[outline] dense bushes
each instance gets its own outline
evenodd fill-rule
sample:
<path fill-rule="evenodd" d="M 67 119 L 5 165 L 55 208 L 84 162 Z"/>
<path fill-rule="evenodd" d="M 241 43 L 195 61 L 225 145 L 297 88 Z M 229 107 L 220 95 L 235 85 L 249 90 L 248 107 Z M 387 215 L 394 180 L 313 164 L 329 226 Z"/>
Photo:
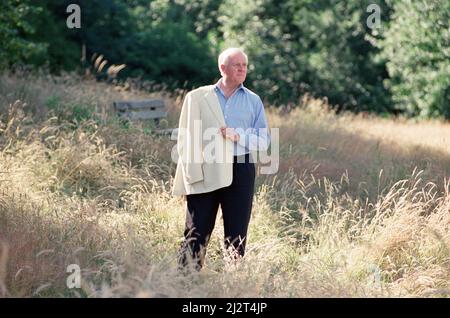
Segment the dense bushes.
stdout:
<path fill-rule="evenodd" d="M 443 117 L 450 118 L 449 96 L 450 92 L 449 34 L 450 7 L 447 0 L 419 1 L 402 0 L 352 1 L 324 0 L 261 0 L 249 2 L 234 0 L 140 0 L 76 1 L 72 0 L 26 1 L 6 0 L 1 3 L 0 31 L 2 31 L 0 57 L 2 68 L 20 62 L 41 66 L 47 64 L 52 72 L 81 68 L 80 60 L 83 44 L 86 49 L 85 64 L 94 53 L 103 55 L 109 64 L 127 64 L 118 77 L 137 77 L 173 88 L 191 88 L 212 82 L 219 77 L 215 58 L 222 47 L 239 45 L 246 49 L 250 57 L 250 67 L 247 85 L 255 90 L 266 100 L 275 104 L 297 104 L 304 92 L 319 97 L 325 97 L 340 110 L 369 111 L 380 113 L 404 113 L 410 116 Z M 78 3 L 81 8 L 81 29 L 68 29 L 66 7 L 71 3 Z M 379 28 L 369 28 L 367 21 L 372 13 L 367 6 L 378 4 L 381 19 Z"/>

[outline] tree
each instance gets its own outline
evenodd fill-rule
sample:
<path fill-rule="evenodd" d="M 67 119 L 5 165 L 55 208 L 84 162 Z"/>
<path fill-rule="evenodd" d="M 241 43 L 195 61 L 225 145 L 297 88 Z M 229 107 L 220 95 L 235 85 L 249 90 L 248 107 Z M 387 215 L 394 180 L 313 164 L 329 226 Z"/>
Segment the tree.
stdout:
<path fill-rule="evenodd" d="M 450 19 L 450 2 L 446 0 L 398 0 L 390 2 L 395 12 L 387 30 L 384 34 L 384 39 L 380 46 L 383 50 L 382 55 L 386 58 L 390 79 L 386 81 L 387 86 L 391 91 L 397 108 L 412 116 L 436 117 L 443 116 L 448 119 L 450 118 L 450 31 L 449 23 Z"/>
<path fill-rule="evenodd" d="M 215 63 L 214 48 L 208 40 L 208 27 L 214 23 L 205 18 L 202 12 L 208 8 L 214 8 L 216 0 L 198 0 L 192 1 L 176 0 L 156 0 L 144 5 L 140 2 L 128 9 L 135 22 L 135 31 L 129 33 L 121 42 L 121 50 L 123 50 L 123 62 L 129 66 L 122 74 L 126 76 L 138 76 L 159 83 L 163 83 L 170 88 L 176 88 L 181 87 L 190 88 L 211 82 L 217 75 Z"/>
<path fill-rule="evenodd" d="M 385 111 L 389 110 L 389 94 L 384 88 L 382 82 L 386 75 L 383 62 L 375 59 L 378 50 L 367 37 L 369 31 L 366 25 L 366 5 L 373 2 L 324 0 L 291 0 L 286 1 L 264 0 L 244 3 L 237 0 L 226 0 L 221 7 L 222 30 L 226 45 L 241 45 L 251 54 L 251 61 L 254 65 L 249 78 L 256 89 L 270 100 L 277 103 L 296 102 L 303 93 L 308 92 L 316 96 L 327 97 L 332 104 L 337 104 L 339 109 Z"/>
<path fill-rule="evenodd" d="M 26 39 L 26 36 L 35 33 L 35 29 L 32 22 L 37 15 L 43 11 L 41 7 L 33 5 L 31 1 L 3 0 L 0 3 L 0 64 L 0 68 L 4 68 L 16 63 L 25 62 L 34 57 L 46 54 L 46 47 L 45 43 L 37 42 Z"/>

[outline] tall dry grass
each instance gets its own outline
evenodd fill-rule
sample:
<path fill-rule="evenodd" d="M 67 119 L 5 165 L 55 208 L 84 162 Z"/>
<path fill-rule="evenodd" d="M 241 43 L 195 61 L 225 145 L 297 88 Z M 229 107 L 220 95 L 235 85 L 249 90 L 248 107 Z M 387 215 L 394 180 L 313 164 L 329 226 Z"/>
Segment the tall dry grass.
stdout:
<path fill-rule="evenodd" d="M 281 154 L 280 169 L 282 173 L 292 169 L 297 173 L 312 172 L 316 178 L 324 177 L 338 182 L 344 174 L 352 180 L 348 190 L 354 194 L 368 195 L 373 201 L 382 189 L 391 187 L 396 181 L 408 178 L 414 169 L 423 171 L 424 178 L 437 184 L 443 192 L 444 177 L 450 176 L 450 124 L 436 121 L 432 122 L 424 121 L 420 122 L 404 119 L 385 119 L 360 115 L 344 114 L 336 115 L 325 102 L 305 96 L 300 105 L 287 113 L 282 109 L 271 112 L 269 116 L 270 126 L 280 128 L 280 150 Z"/>
<path fill-rule="evenodd" d="M 223 228 L 219 217 L 209 248 L 204 270 L 183 275 L 176 270 L 176 252 L 181 242 L 184 223 L 184 201 L 170 195 L 175 165 L 170 158 L 173 141 L 147 133 L 143 125 L 124 126 L 111 115 L 111 102 L 117 99 L 145 98 L 154 95 L 122 86 L 113 86 L 74 76 L 53 77 L 46 75 L 2 73 L 0 78 L 0 294 L 5 297 L 387 297 L 395 296 L 444 297 L 450 296 L 450 199 L 448 139 L 417 137 L 413 131 L 425 131 L 434 136 L 445 134 L 449 128 L 445 123 L 412 123 L 334 114 L 320 101 L 307 98 L 295 110 L 268 110 L 270 126 L 280 128 L 281 169 L 275 176 L 258 176 L 246 258 L 232 265 L 224 259 L 222 247 Z M 69 264 L 78 264 L 82 271 L 81 288 L 69 289 L 66 284 Z M 183 94 L 177 96 L 163 95 L 170 106 L 169 124 L 176 123 Z M 77 104 L 91 106 L 93 117 L 85 120 L 71 120 L 75 99 Z"/>

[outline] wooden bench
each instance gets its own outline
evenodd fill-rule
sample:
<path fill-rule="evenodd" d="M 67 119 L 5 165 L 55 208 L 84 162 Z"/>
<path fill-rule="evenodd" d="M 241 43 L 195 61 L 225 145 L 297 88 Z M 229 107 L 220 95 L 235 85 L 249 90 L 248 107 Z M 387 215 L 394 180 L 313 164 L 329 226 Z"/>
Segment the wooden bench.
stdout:
<path fill-rule="evenodd" d="M 148 99 L 146 100 L 122 101 L 115 101 L 113 104 L 115 110 L 120 118 L 132 121 L 139 120 L 153 120 L 157 128 L 160 124 L 160 120 L 167 117 L 167 113 L 165 109 L 165 105 L 163 100 L 155 99 Z M 159 129 L 159 128 L 154 131 L 156 134 L 163 135 L 172 134 L 174 129 Z"/>

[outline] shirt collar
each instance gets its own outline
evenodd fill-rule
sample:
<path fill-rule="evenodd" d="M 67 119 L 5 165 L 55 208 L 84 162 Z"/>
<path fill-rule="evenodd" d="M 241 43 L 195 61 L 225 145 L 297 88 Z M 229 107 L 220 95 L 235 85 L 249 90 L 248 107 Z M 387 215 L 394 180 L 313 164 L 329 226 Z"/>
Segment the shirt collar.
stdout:
<path fill-rule="evenodd" d="M 220 84 L 222 80 L 222 78 L 220 78 L 214 86 L 216 91 L 218 91 L 224 95 L 223 91 L 220 86 Z M 241 83 L 236 90 L 236 91 L 241 90 L 245 92 L 245 88 L 243 84 L 244 83 Z"/>

